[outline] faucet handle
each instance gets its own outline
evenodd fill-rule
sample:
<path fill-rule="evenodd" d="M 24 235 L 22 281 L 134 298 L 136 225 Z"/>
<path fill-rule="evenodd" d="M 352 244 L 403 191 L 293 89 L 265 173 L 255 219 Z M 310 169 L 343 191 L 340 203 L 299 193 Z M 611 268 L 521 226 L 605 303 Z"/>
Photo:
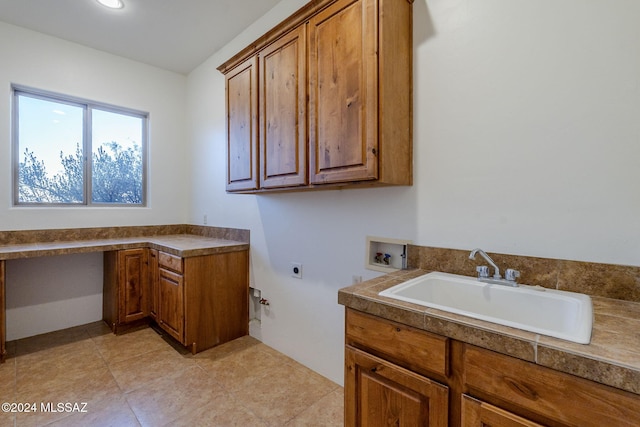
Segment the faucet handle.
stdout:
<path fill-rule="evenodd" d="M 489 276 L 489 267 L 487 266 L 477 266 L 476 269 L 479 278 L 488 278 Z"/>
<path fill-rule="evenodd" d="M 518 270 L 512 269 L 507 269 L 505 272 L 505 279 L 511 281 L 516 281 L 516 279 L 520 277 L 520 273 Z"/>

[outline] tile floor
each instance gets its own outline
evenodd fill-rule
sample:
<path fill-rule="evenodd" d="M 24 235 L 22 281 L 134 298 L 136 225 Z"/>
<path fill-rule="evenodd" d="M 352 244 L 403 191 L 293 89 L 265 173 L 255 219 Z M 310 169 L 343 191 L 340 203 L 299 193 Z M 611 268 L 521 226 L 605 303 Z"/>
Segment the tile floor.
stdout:
<path fill-rule="evenodd" d="M 343 388 L 249 336 L 241 338 L 193 356 L 174 346 L 162 335 L 149 327 L 115 337 L 101 321 L 91 324 L 7 343 L 9 356 L 5 364 L 0 365 L 0 402 L 35 403 L 37 412 L 8 413 L 0 411 L 0 426 L 183 426 L 323 426 L 343 426 Z M 84 409 L 79 405 L 86 402 L 86 412 L 43 412 L 41 405 L 67 403 L 78 404 L 75 410 Z"/>

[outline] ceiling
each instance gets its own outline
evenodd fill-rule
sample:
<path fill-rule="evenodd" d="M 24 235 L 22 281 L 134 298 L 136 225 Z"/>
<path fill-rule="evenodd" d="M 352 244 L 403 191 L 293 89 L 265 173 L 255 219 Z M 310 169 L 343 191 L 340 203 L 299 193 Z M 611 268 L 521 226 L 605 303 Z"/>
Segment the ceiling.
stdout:
<path fill-rule="evenodd" d="M 125 8 L 118 10 L 110 10 L 98 4 L 96 0 L 0 0 L 0 21 L 30 29 L 182 74 L 187 74 L 277 4 L 281 0 L 124 0 Z"/>

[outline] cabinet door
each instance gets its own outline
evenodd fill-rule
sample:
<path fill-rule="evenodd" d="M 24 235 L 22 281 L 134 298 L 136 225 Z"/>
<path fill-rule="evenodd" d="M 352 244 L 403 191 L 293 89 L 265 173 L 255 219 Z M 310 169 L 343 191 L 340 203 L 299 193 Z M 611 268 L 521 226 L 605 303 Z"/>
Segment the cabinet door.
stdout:
<path fill-rule="evenodd" d="M 177 340 L 184 344 L 183 333 L 184 329 L 183 280 L 183 276 L 167 270 L 160 268 L 158 278 L 159 295 L 158 322 L 163 329 Z"/>
<path fill-rule="evenodd" d="M 126 323 L 142 319 L 148 315 L 148 248 L 140 248 L 118 251 L 118 267 L 119 301 L 118 305 L 119 311 L 119 323 Z"/>
<path fill-rule="evenodd" d="M 346 346 L 345 384 L 345 426 L 407 426 L 442 427 L 448 424 L 448 388 L 410 371 L 351 347 Z"/>
<path fill-rule="evenodd" d="M 303 185 L 307 185 L 307 142 L 306 117 L 307 89 L 306 66 L 306 26 L 300 26 L 260 52 L 260 82 L 259 87 L 260 101 L 260 184 L 262 188 L 268 188 Z"/>
<path fill-rule="evenodd" d="M 249 312 L 249 250 L 184 258 L 185 302 L 185 345 L 190 346 L 193 353 L 199 352 L 248 334 Z"/>
<path fill-rule="evenodd" d="M 157 320 L 157 316 L 159 300 L 159 274 L 158 251 L 154 249 L 149 249 L 149 278 L 150 282 L 149 287 L 150 291 L 149 300 L 149 314 L 152 319 Z"/>
<path fill-rule="evenodd" d="M 258 188 L 258 73 L 257 58 L 253 56 L 245 61 L 226 74 L 227 125 L 227 191 L 253 190 Z"/>
<path fill-rule="evenodd" d="M 309 23 L 309 134 L 310 156 L 310 182 L 314 184 L 369 180 L 378 179 L 378 109 L 377 12 L 375 0 L 339 0 L 312 18 Z"/>
<path fill-rule="evenodd" d="M 5 362 L 6 352 L 6 320 L 5 315 L 6 310 L 5 295 L 5 260 L 0 260 L 0 363 Z"/>
<path fill-rule="evenodd" d="M 509 412 L 484 402 L 475 399 L 465 395 L 462 395 L 462 427 L 542 427 L 542 425 L 525 419 Z"/>
<path fill-rule="evenodd" d="M 465 389 L 476 397 L 516 412 L 520 412 L 545 424 L 587 427 L 609 426 L 615 419 L 615 427 L 640 427 L 640 401 L 637 395 L 521 360 L 469 345 L 465 345 L 463 360 Z"/>

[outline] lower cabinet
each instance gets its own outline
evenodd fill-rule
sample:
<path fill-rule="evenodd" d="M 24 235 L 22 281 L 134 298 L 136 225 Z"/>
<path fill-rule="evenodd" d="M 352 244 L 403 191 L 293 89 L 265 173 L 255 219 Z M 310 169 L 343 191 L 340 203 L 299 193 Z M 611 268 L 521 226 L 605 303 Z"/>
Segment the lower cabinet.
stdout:
<path fill-rule="evenodd" d="M 347 308 L 346 314 L 345 385 L 345 426 L 404 425 L 408 426 L 519 427 L 550 426 L 594 427 L 608 426 L 625 427 L 640 426 L 640 395 L 621 390 L 525 361 Z"/>
<path fill-rule="evenodd" d="M 149 249 L 149 277 L 150 281 L 149 286 L 150 291 L 149 294 L 149 315 L 152 320 L 157 320 L 157 317 L 159 301 L 158 277 L 159 271 L 158 250 L 154 249 Z"/>
<path fill-rule="evenodd" d="M 543 425 L 533 422 L 485 402 L 483 402 L 467 395 L 462 395 L 462 406 L 461 421 L 463 426 L 472 427 L 485 427 L 489 426 L 502 427 L 543 427 Z"/>
<path fill-rule="evenodd" d="M 379 358 L 347 346 L 346 351 L 346 366 L 345 395 L 349 401 L 346 405 L 345 419 L 347 425 L 370 426 L 414 426 L 443 427 L 447 425 L 448 388 L 440 384 Z"/>
<path fill-rule="evenodd" d="M 0 363 L 4 363 L 7 354 L 6 345 L 6 321 L 5 314 L 6 310 L 5 293 L 5 260 L 0 260 Z"/>
<path fill-rule="evenodd" d="M 116 333 L 126 327 L 143 322 L 149 316 L 148 293 L 149 286 L 148 265 L 149 248 L 137 248 L 125 250 L 104 252 L 103 311 L 103 318 L 112 329 Z"/>
<path fill-rule="evenodd" d="M 140 321 L 154 321 L 172 337 L 195 353 L 248 334 L 249 313 L 248 304 L 249 281 L 248 250 L 183 258 L 157 250 L 144 248 L 140 249 L 105 252 L 105 267 L 103 317 L 116 333 Z"/>
<path fill-rule="evenodd" d="M 161 268 L 158 270 L 158 285 L 157 285 L 159 296 L 158 310 L 156 320 L 160 327 L 177 340 L 184 343 L 184 294 L 183 275 Z"/>

